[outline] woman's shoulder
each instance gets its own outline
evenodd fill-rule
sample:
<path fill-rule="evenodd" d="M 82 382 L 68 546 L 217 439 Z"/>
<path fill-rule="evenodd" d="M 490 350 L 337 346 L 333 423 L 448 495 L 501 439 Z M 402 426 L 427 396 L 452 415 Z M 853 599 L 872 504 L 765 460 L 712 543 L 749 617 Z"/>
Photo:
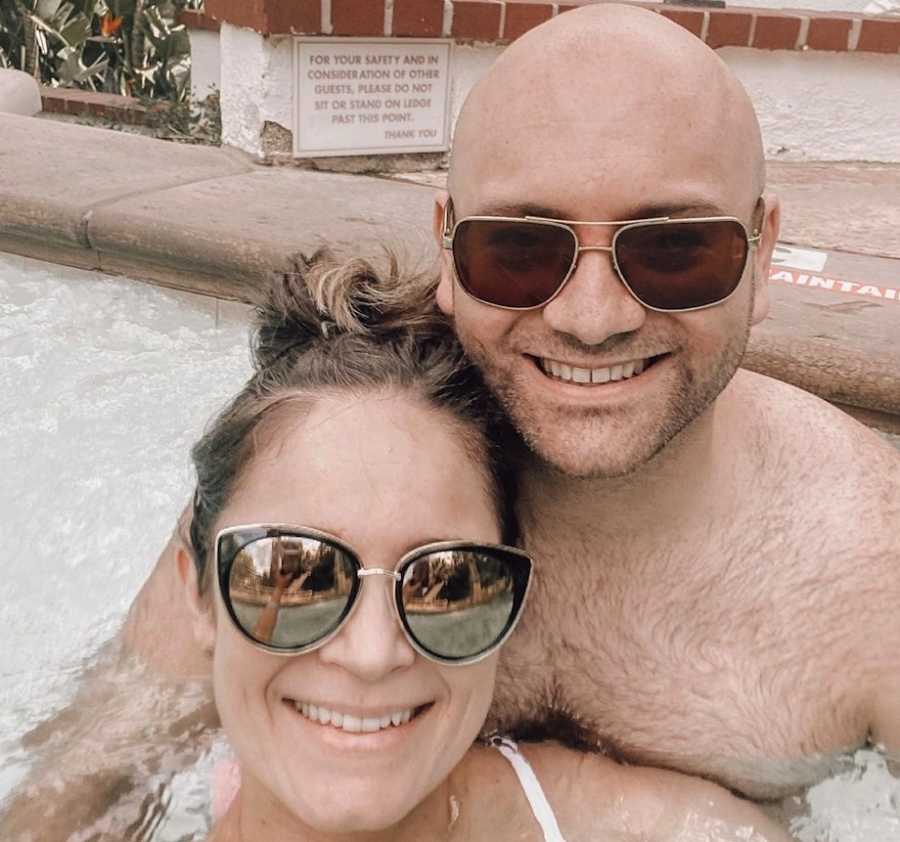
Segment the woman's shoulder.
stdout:
<path fill-rule="evenodd" d="M 525 795 L 508 760 L 495 747 L 477 742 L 468 752 L 451 774 L 449 781 L 449 792 L 451 816 L 455 817 L 454 837 L 459 839 L 490 838 L 498 840 L 513 839 L 523 842 L 537 842 L 542 838 Z"/>

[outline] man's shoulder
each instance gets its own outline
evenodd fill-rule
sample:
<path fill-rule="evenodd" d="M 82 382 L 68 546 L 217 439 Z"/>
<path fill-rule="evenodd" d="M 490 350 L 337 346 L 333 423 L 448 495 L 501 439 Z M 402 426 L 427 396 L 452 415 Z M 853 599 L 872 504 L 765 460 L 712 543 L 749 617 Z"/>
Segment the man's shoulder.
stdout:
<path fill-rule="evenodd" d="M 862 424 L 840 409 L 812 394 L 786 383 L 741 369 L 724 395 L 728 413 L 741 433 L 743 441 L 750 445 L 760 487 L 770 487 L 778 482 L 801 509 L 813 501 L 824 509 L 844 510 L 849 520 L 856 520 L 864 506 L 869 517 L 880 519 L 900 514 L 900 451 L 889 443 L 884 436 Z"/>
<path fill-rule="evenodd" d="M 861 423 L 839 408 L 819 397 L 782 381 L 749 371 L 739 370 L 725 394 L 732 411 L 737 412 L 756 437 L 764 437 L 769 446 L 777 450 L 804 445 L 796 454 L 797 458 L 821 464 L 829 455 L 822 448 L 832 447 L 831 461 L 845 459 L 862 472 L 875 467 L 890 468 L 900 465 L 900 451 L 890 445 L 882 435 Z"/>

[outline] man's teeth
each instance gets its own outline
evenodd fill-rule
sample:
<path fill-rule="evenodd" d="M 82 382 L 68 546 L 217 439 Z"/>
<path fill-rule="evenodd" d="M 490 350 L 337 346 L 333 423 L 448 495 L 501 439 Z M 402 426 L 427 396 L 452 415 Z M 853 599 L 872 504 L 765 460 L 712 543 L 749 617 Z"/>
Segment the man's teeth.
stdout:
<path fill-rule="evenodd" d="M 294 702 L 297 711 L 310 720 L 325 725 L 329 725 L 353 733 L 366 733 L 375 732 L 393 726 L 399 726 L 408 722 L 412 717 L 413 713 L 412 709 L 399 710 L 379 717 L 359 717 L 334 711 L 324 707 L 302 702 Z"/>
<path fill-rule="evenodd" d="M 643 372 L 649 362 L 645 359 L 632 361 L 606 368 L 581 368 L 568 365 L 551 359 L 540 358 L 540 366 L 545 373 L 563 381 L 584 384 L 599 384 L 628 379 Z"/>

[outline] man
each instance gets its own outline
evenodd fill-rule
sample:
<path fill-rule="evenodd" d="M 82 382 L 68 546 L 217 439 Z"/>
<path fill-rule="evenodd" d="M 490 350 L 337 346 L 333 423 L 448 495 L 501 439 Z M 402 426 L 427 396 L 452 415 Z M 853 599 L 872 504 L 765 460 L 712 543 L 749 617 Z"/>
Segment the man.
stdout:
<path fill-rule="evenodd" d="M 704 775 L 754 799 L 775 799 L 803 789 L 836 769 L 846 753 L 871 741 L 900 752 L 899 454 L 832 406 L 786 385 L 738 369 L 751 325 L 765 318 L 767 269 L 778 231 L 779 200 L 764 191 L 764 165 L 758 124 L 745 93 L 715 53 L 676 25 L 645 10 L 603 5 L 562 14 L 511 45 L 470 95 L 456 128 L 448 191 L 436 206 L 434 228 L 444 253 L 438 299 L 528 447 L 510 450 L 520 466 L 524 542 L 539 562 L 539 580 L 526 616 L 505 650 L 493 712 L 494 725 L 515 734 L 561 737 L 633 761 Z M 206 656 L 191 649 L 174 562 L 175 538 L 130 613 L 125 638 L 144 659 L 175 675 L 204 675 Z M 722 278 L 678 274 L 680 260 L 718 267 Z M 812 453 L 799 431 L 818 429 L 824 446 Z M 664 255 L 669 277 L 640 254 Z M 672 219 L 713 219 L 679 228 L 667 224 Z M 521 228 L 525 216 L 579 222 L 533 222 Z M 731 289 L 715 285 L 735 270 Z M 490 286 L 501 272 L 511 284 Z"/>
<path fill-rule="evenodd" d="M 564 717 L 587 742 L 597 742 L 629 761 L 671 767 L 709 777 L 756 799 L 776 798 L 810 785 L 834 769 L 840 756 L 870 740 L 900 752 L 900 459 L 876 436 L 818 399 L 775 381 L 739 370 L 750 327 L 766 316 L 768 266 L 778 232 L 779 200 L 764 191 L 764 161 L 758 124 L 745 92 L 713 50 L 661 17 L 637 8 L 594 6 L 560 16 L 511 45 L 471 94 L 456 127 L 448 192 L 435 212 L 436 235 L 447 233 L 446 203 L 452 199 L 452 221 L 475 216 L 601 221 L 735 216 L 760 240 L 750 245 L 745 274 L 731 297 L 704 309 L 659 312 L 642 304 L 634 281 L 654 282 L 653 274 L 615 255 L 637 296 L 624 285 L 604 247 L 623 226 L 572 225 L 583 249 L 563 287 L 548 285 L 543 306 L 513 311 L 484 303 L 495 293 L 480 266 L 464 264 L 475 237 L 482 263 L 508 231 L 459 231 L 444 256 L 438 300 L 531 451 L 521 462 L 522 514 L 526 544 L 540 562 L 541 587 L 504 659 L 494 710 L 500 728 Z M 536 287 L 545 280 L 500 263 L 486 268 Z M 818 429 L 828 443 L 814 453 L 800 437 L 806 429 Z M 525 229 L 514 239 L 519 249 L 542 249 L 527 239 L 547 234 Z M 553 254 L 546 253 L 544 273 L 554 273 Z"/>

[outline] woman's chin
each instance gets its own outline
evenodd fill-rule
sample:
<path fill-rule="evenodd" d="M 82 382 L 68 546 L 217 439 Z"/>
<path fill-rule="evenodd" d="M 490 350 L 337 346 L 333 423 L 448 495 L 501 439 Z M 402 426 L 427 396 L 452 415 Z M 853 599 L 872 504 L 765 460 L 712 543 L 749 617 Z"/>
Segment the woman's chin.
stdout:
<path fill-rule="evenodd" d="M 318 833 L 338 835 L 356 833 L 370 833 L 383 831 L 400 823 L 411 810 L 398 804 L 386 803 L 385 798 L 372 795 L 365 798 L 356 798 L 336 799 L 332 810 L 320 803 L 311 806 L 305 798 L 303 803 L 290 806 L 297 820 Z"/>

